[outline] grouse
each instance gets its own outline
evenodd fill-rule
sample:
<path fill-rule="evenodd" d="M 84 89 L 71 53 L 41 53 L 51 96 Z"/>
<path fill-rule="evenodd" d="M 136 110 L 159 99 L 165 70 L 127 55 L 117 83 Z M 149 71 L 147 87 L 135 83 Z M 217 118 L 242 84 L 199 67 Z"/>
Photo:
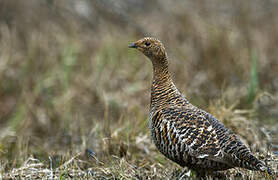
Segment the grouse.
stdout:
<path fill-rule="evenodd" d="M 197 172 L 209 172 L 225 170 L 236 167 L 238 167 L 265 172 L 272 174 L 271 169 L 266 166 L 262 161 L 258 160 L 234 133 L 228 129 L 212 115 L 192 105 L 179 91 L 173 82 L 168 68 L 169 64 L 167 54 L 163 45 L 159 40 L 151 37 L 146 37 L 128 45 L 131 48 L 136 48 L 151 60 L 153 67 L 153 80 L 151 90 L 151 97 L 149 123 L 152 138 L 158 150 L 169 159 L 177 163 L 183 167 L 187 167 Z"/>

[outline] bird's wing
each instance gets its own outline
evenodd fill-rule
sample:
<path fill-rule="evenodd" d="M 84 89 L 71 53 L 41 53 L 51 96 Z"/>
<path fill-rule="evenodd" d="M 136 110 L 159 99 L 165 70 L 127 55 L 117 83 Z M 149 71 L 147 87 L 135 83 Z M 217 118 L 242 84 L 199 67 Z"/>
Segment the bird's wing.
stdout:
<path fill-rule="evenodd" d="M 205 112 L 204 113 L 209 121 L 215 129 L 215 131 L 218 137 L 223 154 L 223 158 L 220 160 L 225 160 L 229 164 L 234 166 L 241 167 L 253 170 L 268 171 L 269 174 L 272 174 L 271 169 L 268 168 L 263 162 L 259 160 L 253 155 L 248 147 L 234 134 L 228 129 L 224 127 L 225 126 L 214 117 L 210 114 Z"/>
<path fill-rule="evenodd" d="M 220 162 L 227 163 L 229 158 L 226 154 L 221 147 L 222 147 L 223 140 L 230 136 L 231 132 L 221 123 L 215 119 L 210 118 L 209 114 L 197 108 L 183 108 L 172 107 L 166 108 L 157 111 L 153 118 L 154 125 L 159 125 L 158 121 L 161 121 L 160 125 L 165 126 L 161 128 L 163 136 L 167 136 L 169 140 L 169 144 L 175 142 L 176 144 L 184 146 L 190 155 L 199 158 L 206 158 L 211 160 Z M 158 118 L 161 120 L 156 120 Z"/>

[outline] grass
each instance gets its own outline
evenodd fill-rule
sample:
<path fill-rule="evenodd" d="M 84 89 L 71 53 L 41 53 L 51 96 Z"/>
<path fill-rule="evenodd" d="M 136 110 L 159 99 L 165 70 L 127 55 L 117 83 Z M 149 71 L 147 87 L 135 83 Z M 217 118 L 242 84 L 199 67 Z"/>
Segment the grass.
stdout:
<path fill-rule="evenodd" d="M 210 112 L 236 133 L 250 148 L 253 153 L 262 160 L 266 160 L 273 169 L 277 171 L 277 157 L 274 153 L 278 144 L 277 135 L 277 75 L 276 51 L 271 50 L 278 45 L 276 28 L 268 28 L 270 24 L 278 24 L 275 17 L 269 18 L 268 14 L 262 15 L 251 12 L 252 6 L 243 3 L 240 9 L 234 5 L 227 6 L 227 13 L 223 14 L 220 7 L 204 6 L 197 2 L 184 6 L 182 2 L 168 6 L 165 2 L 150 1 L 122 10 L 126 6 L 107 4 L 115 9 L 113 22 L 104 11 L 94 14 L 102 9 L 92 11 L 89 20 L 67 2 L 22 2 L 10 1 L 0 3 L 5 8 L 0 11 L 0 173 L 0 179 L 17 179 L 21 178 L 58 179 L 82 178 L 101 179 L 173 179 L 181 177 L 184 170 L 174 163 L 168 160 L 157 151 L 151 140 L 148 124 L 152 64 L 142 55 L 127 48 L 129 43 L 142 37 L 142 29 L 163 41 L 169 53 L 171 68 L 176 85 L 194 104 Z M 233 169 L 226 172 L 230 179 L 243 178 L 255 179 L 268 178 L 266 174 L 240 169 Z M 144 7 L 160 7 L 160 11 L 146 11 Z M 260 17 L 264 25 L 257 26 L 254 17 Z M 194 172 L 189 173 L 185 168 L 185 174 L 189 174 L 191 179 L 196 179 Z M 93 8 L 96 4 L 84 0 Z M 125 20 L 114 23 L 117 18 Z M 193 6 L 199 11 L 191 11 Z M 242 13 L 233 14 L 237 10 Z M 269 11 L 262 8 L 261 12 Z M 250 56 L 250 49 L 254 50 Z M 198 14 L 195 12 L 207 12 Z"/>
<path fill-rule="evenodd" d="M 251 103 L 252 103 L 255 97 L 258 90 L 259 85 L 258 80 L 257 63 L 258 62 L 256 53 L 254 52 L 252 52 L 252 57 L 251 55 L 252 61 L 250 71 L 250 81 L 248 91 L 248 102 Z"/>

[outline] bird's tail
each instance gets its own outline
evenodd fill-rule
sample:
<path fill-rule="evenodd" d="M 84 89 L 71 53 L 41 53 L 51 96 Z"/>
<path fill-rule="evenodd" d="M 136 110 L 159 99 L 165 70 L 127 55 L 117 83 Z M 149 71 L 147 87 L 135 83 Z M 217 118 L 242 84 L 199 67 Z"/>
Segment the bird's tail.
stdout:
<path fill-rule="evenodd" d="M 266 172 L 270 175 L 274 174 L 273 173 L 273 171 L 271 170 L 272 169 L 263 164 L 259 164 L 258 167 L 259 171 L 264 172 Z"/>
<path fill-rule="evenodd" d="M 258 170 L 256 171 L 266 172 L 270 175 L 274 174 L 272 173 L 274 172 L 270 169 L 272 168 L 267 167 L 263 162 L 259 160 L 249 152 L 244 158 L 246 160 L 248 160 L 241 163 L 242 167 L 252 170 Z"/>

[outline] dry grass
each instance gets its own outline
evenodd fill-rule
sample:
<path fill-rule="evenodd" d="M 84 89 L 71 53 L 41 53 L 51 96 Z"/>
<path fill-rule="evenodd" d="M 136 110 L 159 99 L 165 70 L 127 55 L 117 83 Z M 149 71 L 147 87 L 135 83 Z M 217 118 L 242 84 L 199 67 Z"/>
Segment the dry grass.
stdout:
<path fill-rule="evenodd" d="M 127 49 L 129 43 L 146 35 L 151 35 L 159 38 L 164 42 L 169 53 L 174 79 L 179 89 L 196 105 L 212 113 L 239 135 L 257 156 L 266 161 L 273 169 L 277 170 L 278 132 L 278 92 L 278 55 L 275 49 L 278 45 L 278 16 L 275 3 L 268 1 L 243 2 L 237 1 L 219 5 L 219 1 L 214 0 L 207 4 L 200 1 L 188 2 L 179 1 L 170 4 L 166 1 L 140 1 L 122 0 L 116 3 L 109 1 L 15 1 L 0 1 L 0 170 L 0 179 L 36 178 L 51 179 L 87 178 L 104 179 L 177 179 L 188 175 L 194 180 L 195 172 L 186 173 L 177 165 L 164 158 L 156 149 L 150 139 L 148 127 L 148 112 L 152 67 L 143 55 Z M 258 179 L 267 178 L 266 174 L 239 169 L 226 172 L 231 179 L 241 178 Z"/>

